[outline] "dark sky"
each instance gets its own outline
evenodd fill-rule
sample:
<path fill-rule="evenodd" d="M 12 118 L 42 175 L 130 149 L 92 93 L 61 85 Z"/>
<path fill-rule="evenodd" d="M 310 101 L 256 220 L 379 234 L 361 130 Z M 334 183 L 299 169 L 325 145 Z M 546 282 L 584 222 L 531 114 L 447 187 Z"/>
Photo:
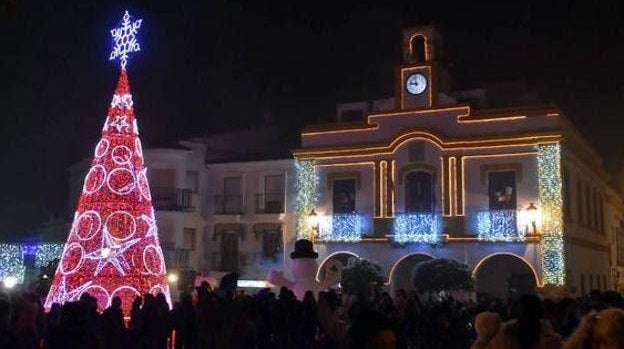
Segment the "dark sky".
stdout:
<path fill-rule="evenodd" d="M 142 52 L 128 63 L 143 144 L 147 147 L 167 144 L 182 137 L 262 124 L 264 113 L 271 113 L 277 121 L 293 129 L 308 122 L 328 120 L 333 116 L 335 103 L 391 96 L 393 89 L 393 69 L 400 61 L 400 30 L 405 24 L 434 23 L 442 29 L 456 87 L 477 87 L 483 82 L 524 81 L 546 101 L 558 103 L 615 169 L 622 163 L 624 141 L 621 118 L 624 72 L 621 65 L 624 61 L 624 5 L 619 1 L 533 1 L 481 3 L 473 1 L 335 1 L 331 3 L 303 1 L 155 1 L 120 3 L 81 0 L 49 1 L 0 0 L 0 136 L 3 141 L 0 150 L 2 192 L 0 206 L 0 237 L 14 235 L 43 222 L 52 214 L 66 214 L 67 166 L 92 154 L 117 80 L 118 65 L 108 61 L 111 44 L 109 29 L 119 23 L 124 8 L 143 20 L 140 36 Z"/>

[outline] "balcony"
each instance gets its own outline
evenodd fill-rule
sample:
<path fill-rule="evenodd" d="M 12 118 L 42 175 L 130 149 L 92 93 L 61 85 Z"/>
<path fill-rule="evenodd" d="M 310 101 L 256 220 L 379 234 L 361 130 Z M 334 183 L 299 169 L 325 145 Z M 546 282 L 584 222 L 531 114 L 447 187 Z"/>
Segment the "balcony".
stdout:
<path fill-rule="evenodd" d="M 422 243 L 434 243 L 439 242 L 442 224 L 441 213 L 404 213 L 402 214 L 396 214 L 393 224 L 393 230 L 394 240 L 399 243 L 421 242 Z"/>
<path fill-rule="evenodd" d="M 195 208 L 193 205 L 193 194 L 191 189 L 185 189 L 170 187 L 152 187 L 152 202 L 156 210 L 165 211 L 194 212 Z"/>
<path fill-rule="evenodd" d="M 502 209 L 498 210 L 481 210 L 476 213 L 476 228 L 479 240 L 492 241 L 505 241 L 509 242 L 516 241 L 524 241 L 526 238 L 528 227 L 525 215 L 525 211 L 510 209 Z"/>
<path fill-rule="evenodd" d="M 256 213 L 261 214 L 275 214 L 284 213 L 284 193 L 265 193 L 263 194 L 256 194 L 255 199 L 255 203 Z"/>
<path fill-rule="evenodd" d="M 187 249 L 175 249 L 163 248 L 163 256 L 165 260 L 165 264 L 167 268 L 178 269 L 182 269 L 189 268 L 190 264 L 190 255 L 191 251 Z"/>
<path fill-rule="evenodd" d="M 243 195 L 216 195 L 215 198 L 215 204 L 214 213 L 224 215 L 236 215 L 244 213 L 243 206 Z"/>
<path fill-rule="evenodd" d="M 360 214 L 355 213 L 351 214 L 336 214 L 319 217 L 318 228 L 318 239 L 322 241 L 330 241 L 353 242 L 360 241 L 364 230 L 365 217 Z"/>

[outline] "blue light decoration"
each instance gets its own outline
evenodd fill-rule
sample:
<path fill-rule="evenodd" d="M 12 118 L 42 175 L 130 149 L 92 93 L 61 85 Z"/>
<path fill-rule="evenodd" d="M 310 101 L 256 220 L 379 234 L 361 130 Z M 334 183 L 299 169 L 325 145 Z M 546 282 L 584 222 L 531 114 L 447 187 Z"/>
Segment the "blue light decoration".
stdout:
<path fill-rule="evenodd" d="M 318 181 L 318 177 L 316 173 L 313 160 L 295 160 L 295 167 L 296 174 L 295 183 L 295 187 L 297 194 L 295 205 L 295 229 L 298 240 L 303 238 L 312 240 L 315 234 L 315 228 L 310 226 L 308 219 L 310 214 L 315 207 L 316 199 L 316 189 Z"/>
<path fill-rule="evenodd" d="M 0 281 L 4 280 L 6 277 L 11 276 L 16 278 L 19 283 L 23 283 L 25 271 L 23 251 L 19 245 L 9 244 L 0 244 Z"/>
<path fill-rule="evenodd" d="M 498 210 L 485 210 L 477 212 L 477 230 L 479 239 L 485 241 L 502 241 L 506 242 L 519 241 L 525 241 L 526 235 L 524 223 L 524 219 L 519 219 L 520 215 L 518 211 L 511 209 L 500 209 Z"/>
<path fill-rule="evenodd" d="M 136 37 L 138 30 L 140 27 L 142 22 L 141 18 L 131 23 L 129 13 L 125 10 L 121 27 L 115 28 L 110 31 L 114 41 L 113 50 L 109 58 L 111 60 L 120 59 L 120 64 L 122 69 L 125 70 L 129 54 L 140 51 L 141 49 Z"/>
<path fill-rule="evenodd" d="M 64 248 L 64 244 L 51 244 L 29 245 L 31 244 L 0 244 L 0 281 L 9 276 L 15 277 L 19 283 L 23 283 L 26 269 L 24 255 L 35 255 L 35 267 L 39 268 L 47 265 L 49 262 L 60 259 Z"/>
<path fill-rule="evenodd" d="M 541 230 L 542 262 L 544 283 L 559 286 L 565 285 L 565 263 L 563 237 L 562 189 L 561 168 L 561 147 L 559 143 L 550 143 L 548 144 L 542 144 L 537 146 L 538 177 L 539 193 L 541 208 Z"/>
<path fill-rule="evenodd" d="M 419 214 L 397 214 L 394 220 L 393 227 L 394 240 L 399 243 L 408 243 L 412 242 L 427 243 L 436 243 L 440 240 L 441 224 L 441 218 L 439 214 L 427 213 L 421 213 Z"/>
<path fill-rule="evenodd" d="M 355 213 L 351 214 L 335 214 L 322 217 L 319 220 L 319 240 L 327 241 L 356 242 L 361 240 L 363 229 L 363 219 L 362 215 Z"/>
<path fill-rule="evenodd" d="M 64 244 L 42 244 L 36 246 L 35 253 L 35 267 L 43 267 L 48 265 L 52 261 L 60 259 L 64 248 Z"/>

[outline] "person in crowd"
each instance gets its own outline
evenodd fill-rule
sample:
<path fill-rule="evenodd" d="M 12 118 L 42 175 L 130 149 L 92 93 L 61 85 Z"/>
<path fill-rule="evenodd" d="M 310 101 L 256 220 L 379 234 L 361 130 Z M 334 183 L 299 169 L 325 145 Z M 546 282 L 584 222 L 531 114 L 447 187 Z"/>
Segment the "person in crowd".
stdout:
<path fill-rule="evenodd" d="M 521 297 L 517 305 L 515 317 L 502 325 L 497 335 L 493 338 L 488 347 L 492 349 L 556 349 L 561 347 L 561 340 L 560 335 L 556 333 L 548 322 L 542 319 L 543 313 L 541 301 L 537 296 L 531 295 L 526 295 Z"/>
<path fill-rule="evenodd" d="M 395 332 L 390 323 L 386 318 L 384 314 L 376 310 L 370 309 L 363 310 L 357 318 L 355 318 L 349 330 L 349 348 L 358 349 L 392 349 L 396 348 L 397 341 Z"/>
<path fill-rule="evenodd" d="M 115 296 L 112 300 L 110 307 L 104 310 L 101 316 L 101 337 L 104 348 L 111 349 L 119 349 L 123 348 L 125 327 L 123 316 L 123 312 L 121 308 L 121 298 Z"/>
<path fill-rule="evenodd" d="M 577 328 L 566 342 L 563 348 L 568 349 L 624 349 L 624 310 L 617 308 L 609 308 L 597 312 L 593 311 L 585 316 Z"/>
<path fill-rule="evenodd" d="M 474 325 L 477 337 L 473 343 L 470 349 L 486 349 L 493 337 L 497 334 L 501 324 L 501 320 L 500 315 L 494 312 L 490 312 L 486 311 L 478 314 L 475 319 L 475 325 Z"/>

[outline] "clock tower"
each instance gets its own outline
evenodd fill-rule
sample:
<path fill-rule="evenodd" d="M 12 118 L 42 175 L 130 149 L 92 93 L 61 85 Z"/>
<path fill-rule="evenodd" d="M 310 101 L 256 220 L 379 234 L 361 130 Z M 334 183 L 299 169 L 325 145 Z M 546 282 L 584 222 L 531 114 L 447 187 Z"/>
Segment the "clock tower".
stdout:
<path fill-rule="evenodd" d="M 428 108 L 436 105 L 439 83 L 436 59 L 437 50 L 440 39 L 433 26 L 421 26 L 404 29 L 402 42 L 403 44 L 403 63 L 397 70 L 396 86 L 397 96 L 397 107 L 402 110 Z"/>

